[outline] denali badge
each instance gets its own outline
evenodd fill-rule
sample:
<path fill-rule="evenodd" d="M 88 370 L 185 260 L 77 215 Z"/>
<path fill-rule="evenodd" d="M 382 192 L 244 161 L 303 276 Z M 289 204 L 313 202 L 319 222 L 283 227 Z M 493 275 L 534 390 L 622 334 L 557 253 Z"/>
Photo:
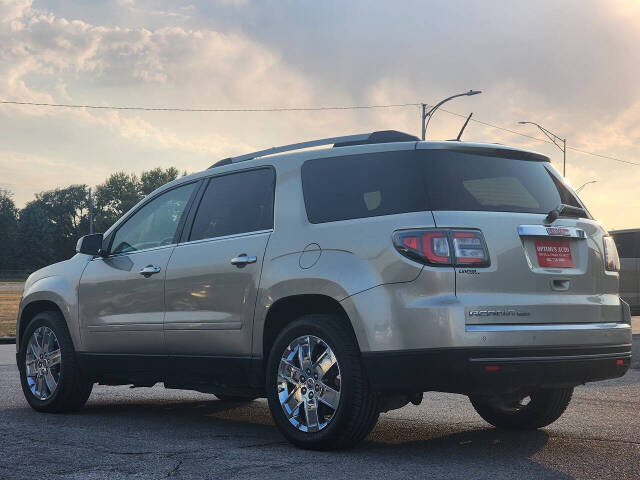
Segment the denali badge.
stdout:
<path fill-rule="evenodd" d="M 468 316 L 501 316 L 499 317 L 508 316 L 531 316 L 530 312 L 525 312 L 513 310 L 473 310 L 468 312 Z"/>

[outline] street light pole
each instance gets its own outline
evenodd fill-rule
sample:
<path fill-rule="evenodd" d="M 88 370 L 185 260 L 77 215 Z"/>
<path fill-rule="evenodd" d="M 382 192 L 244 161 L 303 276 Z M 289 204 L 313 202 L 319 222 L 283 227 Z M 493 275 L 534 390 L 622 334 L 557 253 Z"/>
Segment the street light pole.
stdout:
<path fill-rule="evenodd" d="M 596 180 L 591 180 L 586 182 L 576 189 L 576 193 L 578 193 L 586 186 L 590 184 L 595 183 L 598 181 Z"/>
<path fill-rule="evenodd" d="M 462 96 L 470 96 L 478 94 L 483 92 L 479 91 L 470 90 L 467 92 L 453 95 L 441 101 L 434 106 L 427 112 L 426 109 L 428 104 L 422 104 L 421 120 L 422 122 L 421 133 L 421 137 L 424 142 L 426 135 L 426 131 L 428 127 L 429 122 L 431 118 L 437 109 L 443 104 L 454 98 Z"/>
<path fill-rule="evenodd" d="M 566 176 L 566 138 L 562 138 L 537 123 L 528 121 L 520 121 L 519 124 L 530 124 L 534 125 L 540 129 L 551 141 L 555 145 L 563 152 L 563 176 L 567 177 Z M 562 145 L 559 143 L 562 142 Z"/>

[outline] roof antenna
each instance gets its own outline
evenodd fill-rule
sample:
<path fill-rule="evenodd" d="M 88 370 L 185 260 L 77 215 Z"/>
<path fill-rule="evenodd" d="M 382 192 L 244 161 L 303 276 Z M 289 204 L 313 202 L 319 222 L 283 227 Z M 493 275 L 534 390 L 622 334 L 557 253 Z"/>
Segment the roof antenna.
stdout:
<path fill-rule="evenodd" d="M 463 133 L 473 114 L 473 112 L 471 112 L 464 123 L 456 139 L 456 141 L 460 141 L 461 136 Z"/>

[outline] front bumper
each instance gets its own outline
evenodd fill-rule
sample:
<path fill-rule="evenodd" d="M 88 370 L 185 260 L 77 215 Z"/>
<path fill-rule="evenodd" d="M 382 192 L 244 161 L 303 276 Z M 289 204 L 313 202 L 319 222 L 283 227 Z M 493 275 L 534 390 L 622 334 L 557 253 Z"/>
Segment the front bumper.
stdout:
<path fill-rule="evenodd" d="M 631 344 L 580 347 L 472 348 L 452 348 L 386 352 L 363 352 L 363 361 L 373 387 L 376 391 L 409 393 L 429 391 L 438 391 L 467 394 L 505 392 L 521 389 L 538 388 L 570 387 L 594 381 L 620 377 L 628 370 L 631 360 Z"/>

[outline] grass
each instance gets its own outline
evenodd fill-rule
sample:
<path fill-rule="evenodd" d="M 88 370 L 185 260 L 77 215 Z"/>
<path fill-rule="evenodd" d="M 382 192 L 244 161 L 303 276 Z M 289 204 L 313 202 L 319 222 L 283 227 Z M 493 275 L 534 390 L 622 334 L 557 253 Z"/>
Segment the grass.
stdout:
<path fill-rule="evenodd" d="M 0 336 L 15 336 L 16 321 L 22 290 L 22 283 L 10 282 L 0 282 Z"/>

